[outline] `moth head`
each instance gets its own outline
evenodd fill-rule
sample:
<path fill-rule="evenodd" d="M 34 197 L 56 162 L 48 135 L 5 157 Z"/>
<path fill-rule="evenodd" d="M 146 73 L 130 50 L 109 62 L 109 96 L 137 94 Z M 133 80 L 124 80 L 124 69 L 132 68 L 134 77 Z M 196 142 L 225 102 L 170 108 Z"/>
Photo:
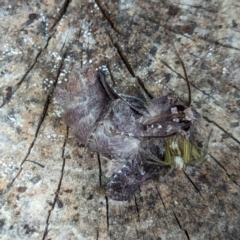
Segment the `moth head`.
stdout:
<path fill-rule="evenodd" d="M 171 94 L 162 97 L 154 98 L 148 103 L 147 108 L 148 113 L 142 117 L 141 121 L 142 121 L 143 125 L 153 125 L 165 123 L 167 122 L 170 129 L 172 129 L 172 126 L 175 126 L 175 124 L 171 124 L 171 122 L 177 123 L 181 123 L 183 125 L 182 129 L 187 130 L 189 129 L 191 125 L 195 125 L 199 118 L 200 118 L 200 114 L 196 110 L 191 107 L 191 89 L 190 84 L 184 63 L 176 51 L 176 54 L 179 59 L 183 69 L 188 89 L 188 101 L 183 104 L 179 104 L 177 97 Z"/>
<path fill-rule="evenodd" d="M 201 117 L 199 113 L 193 108 L 189 107 L 190 108 L 187 108 L 183 111 L 185 115 L 185 118 L 188 122 L 189 120 L 192 124 L 196 124 L 199 118 Z"/>

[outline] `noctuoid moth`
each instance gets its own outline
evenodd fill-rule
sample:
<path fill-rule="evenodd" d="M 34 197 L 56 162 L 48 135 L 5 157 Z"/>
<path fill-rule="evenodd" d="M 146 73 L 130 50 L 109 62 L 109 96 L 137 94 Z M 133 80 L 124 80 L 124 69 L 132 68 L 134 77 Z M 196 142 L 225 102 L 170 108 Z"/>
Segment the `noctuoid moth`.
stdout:
<path fill-rule="evenodd" d="M 139 192 L 142 185 L 149 179 L 158 174 L 161 168 L 170 167 L 170 172 L 176 168 L 181 169 L 188 165 L 193 165 L 204 160 L 207 150 L 207 142 L 202 139 L 195 127 L 200 116 L 191 106 L 191 95 L 190 86 L 185 68 L 183 63 L 178 55 L 183 68 L 189 91 L 189 100 L 187 106 L 180 104 L 176 96 L 170 94 L 162 97 L 156 97 L 148 101 L 136 97 L 118 93 L 108 84 L 102 71 L 95 71 L 92 66 L 88 66 L 81 69 L 75 67 L 68 78 L 69 81 L 64 89 L 57 87 L 54 94 L 56 101 L 64 108 L 63 119 L 68 126 L 72 128 L 78 140 L 93 151 L 105 156 L 110 159 L 108 177 L 109 181 L 106 187 L 106 192 L 107 196 L 115 200 L 122 201 L 129 200 L 134 194 Z"/>

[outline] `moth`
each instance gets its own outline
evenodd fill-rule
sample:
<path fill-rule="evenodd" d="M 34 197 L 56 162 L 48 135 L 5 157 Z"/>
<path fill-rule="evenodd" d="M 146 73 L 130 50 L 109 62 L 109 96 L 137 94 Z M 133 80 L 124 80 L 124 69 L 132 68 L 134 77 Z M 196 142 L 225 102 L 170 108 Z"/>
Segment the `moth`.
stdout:
<path fill-rule="evenodd" d="M 182 169 L 188 165 L 193 165 L 204 160 L 207 152 L 207 143 L 209 142 L 204 140 L 197 131 L 195 127 L 200 116 L 191 106 L 191 92 L 190 85 L 184 64 L 177 54 L 183 67 L 186 81 L 188 85 L 189 99 L 186 105 L 182 104 L 176 96 L 171 94 L 159 97 L 155 97 L 149 100 L 141 99 L 137 97 L 118 93 L 108 84 L 102 71 L 95 71 L 93 67 L 89 66 L 82 68 L 74 67 L 68 78 L 68 82 L 65 88 L 56 87 L 54 95 L 57 102 L 63 107 L 64 111 L 62 117 L 64 121 L 74 132 L 77 139 L 87 147 L 96 152 L 109 159 L 109 169 L 106 175 L 109 180 L 106 187 L 106 195 L 112 199 L 119 201 L 124 201 L 128 200 L 141 190 L 141 186 L 147 181 L 152 178 L 158 177 L 160 170 L 166 168 L 170 168 L 170 173 L 174 168 Z"/>

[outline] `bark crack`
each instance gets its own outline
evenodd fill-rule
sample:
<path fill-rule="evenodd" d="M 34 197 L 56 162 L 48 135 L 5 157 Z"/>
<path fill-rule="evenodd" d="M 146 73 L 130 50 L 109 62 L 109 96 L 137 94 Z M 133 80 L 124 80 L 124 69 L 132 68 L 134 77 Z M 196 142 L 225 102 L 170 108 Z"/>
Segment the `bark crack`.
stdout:
<path fill-rule="evenodd" d="M 239 51 L 240 51 L 240 49 L 236 47 L 232 46 L 228 44 L 224 44 L 219 42 L 219 40 L 210 39 L 206 37 L 200 36 L 198 36 L 198 38 L 205 41 L 216 45 L 217 46 L 221 46 L 227 48 L 233 49 Z"/>
<path fill-rule="evenodd" d="M 63 145 L 62 156 L 63 161 L 62 164 L 61 174 L 57 189 L 55 193 L 55 196 L 53 201 L 52 208 L 49 210 L 46 222 L 46 225 L 42 240 L 43 240 L 47 237 L 48 233 L 49 220 L 52 212 L 54 210 L 55 206 L 59 199 L 59 195 L 63 178 L 65 165 L 65 148 L 67 141 L 69 133 L 69 130 L 67 126 L 67 131 Z"/>
<path fill-rule="evenodd" d="M 12 186 L 16 179 L 20 174 L 21 173 L 23 164 L 27 161 L 28 161 L 27 159 L 29 156 L 37 138 L 41 127 L 44 120 L 46 116 L 50 103 L 53 92 L 57 84 L 57 83 L 59 76 L 60 75 L 64 60 L 66 56 L 67 50 L 66 50 L 62 57 L 60 66 L 57 73 L 57 76 L 53 84 L 53 86 L 50 92 L 47 97 L 47 99 L 44 105 L 43 110 L 35 132 L 34 138 L 31 143 L 28 149 L 27 153 L 25 157 L 20 165 L 20 169 L 17 174 L 16 176 L 9 185 L 8 184 L 7 190 L 9 190 L 11 186 Z M 41 166 L 43 166 L 42 164 L 36 163 L 37 164 Z"/>
<path fill-rule="evenodd" d="M 95 1 L 103 15 L 108 22 L 111 26 L 113 30 L 117 32 L 118 34 L 122 34 L 121 33 L 116 24 L 112 19 L 110 15 L 107 10 L 103 7 L 100 1 L 101 0 L 95 0 Z"/>
<path fill-rule="evenodd" d="M 109 233 L 109 205 L 108 198 L 109 197 L 105 196 L 106 204 L 106 218 L 107 230 Z"/>
<path fill-rule="evenodd" d="M 213 97 L 209 94 L 208 94 L 204 91 L 200 89 L 194 84 L 191 82 L 190 81 L 191 86 L 192 86 L 199 91 L 210 98 L 214 100 L 214 103 L 218 106 L 222 108 L 222 107 L 214 97 Z M 186 82 L 186 80 L 181 74 L 176 71 L 164 61 L 162 60 L 161 59 L 162 64 L 168 68 L 173 72 L 179 76 L 177 77 L 179 77 L 185 80 Z"/>
<path fill-rule="evenodd" d="M 21 167 L 17 174 L 10 183 L 9 183 L 5 192 L 6 193 L 11 187 L 20 174 L 22 170 L 22 167 Z"/>
<path fill-rule="evenodd" d="M 229 138 L 233 139 L 233 140 L 239 144 L 240 144 L 240 141 L 236 138 L 230 133 L 214 121 L 212 120 L 211 120 L 205 116 L 203 114 L 202 118 L 203 116 L 203 120 L 204 118 L 207 122 L 212 123 L 220 129 L 229 136 Z"/>
<path fill-rule="evenodd" d="M 113 41 L 113 40 L 110 35 L 109 37 L 111 40 L 115 48 L 116 48 L 119 55 L 121 59 L 125 65 L 129 72 L 132 76 L 133 77 L 137 78 L 139 84 L 144 91 L 148 96 L 151 100 L 153 98 L 152 94 L 147 90 L 142 80 L 138 75 L 137 77 L 131 65 L 127 59 L 127 58 L 124 53 L 124 52 L 121 47 L 118 43 Z"/>
<path fill-rule="evenodd" d="M 167 30 L 174 33 L 174 34 L 179 35 L 180 35 L 193 41 L 194 41 L 193 39 L 185 34 L 178 32 L 177 31 L 173 29 L 169 26 L 165 24 L 161 24 L 160 22 L 155 20 L 148 17 L 149 18 L 141 16 L 142 18 L 150 22 L 160 26 L 161 27 L 162 27 Z"/>
<path fill-rule="evenodd" d="M 184 231 L 188 240 L 190 240 L 190 238 L 187 230 L 185 229 Z"/>
<path fill-rule="evenodd" d="M 222 106 L 218 103 L 216 99 L 209 94 L 208 94 L 204 91 L 201 90 L 195 85 L 191 82 L 189 82 L 191 85 L 192 86 L 199 91 L 202 92 L 202 93 L 215 101 L 214 103 L 220 107 L 222 108 Z M 178 76 L 186 81 L 186 80 L 181 74 L 176 71 L 164 61 L 162 59 L 161 61 L 162 63 L 173 72 L 178 75 Z"/>
<path fill-rule="evenodd" d="M 30 154 L 32 149 L 34 145 L 41 127 L 44 120 L 46 116 L 50 103 L 53 92 L 57 84 L 58 79 L 60 75 L 62 67 L 63 67 L 64 60 L 66 56 L 67 50 L 66 50 L 62 57 L 60 66 L 58 70 L 57 75 L 54 82 L 51 90 L 47 97 L 47 99 L 44 105 L 43 111 L 36 130 L 34 138 L 29 148 L 26 156 L 22 162 L 20 166 L 22 166 L 27 159 Z"/>
<path fill-rule="evenodd" d="M 213 155 L 209 154 L 210 157 L 223 169 L 228 177 L 232 182 L 238 186 L 239 186 L 237 182 L 233 180 L 232 181 L 231 174 L 229 174 L 226 168 L 216 159 Z"/>
<path fill-rule="evenodd" d="M 166 207 L 161 195 L 159 189 L 158 191 L 158 187 L 157 187 L 155 182 L 154 181 L 152 182 L 156 189 L 159 197 L 165 210 L 166 211 L 167 211 Z"/>
<path fill-rule="evenodd" d="M 204 199 L 204 198 L 201 193 L 197 186 L 195 184 L 192 180 L 187 174 L 185 171 L 183 171 L 185 175 L 189 181 L 193 186 L 200 196 Z"/>
<path fill-rule="evenodd" d="M 183 230 L 179 220 L 178 219 L 174 211 L 175 210 L 172 210 L 176 221 L 180 229 Z"/>
<path fill-rule="evenodd" d="M 99 231 L 100 230 L 96 229 L 96 240 L 100 239 L 99 238 Z"/>
<path fill-rule="evenodd" d="M 240 88 L 235 85 L 230 83 L 225 83 L 228 85 L 234 88 L 239 91 L 240 91 Z"/>
<path fill-rule="evenodd" d="M 186 229 L 183 229 L 177 216 L 175 212 L 174 211 L 173 209 L 172 212 L 173 210 L 173 214 L 179 227 L 185 234 L 188 240 L 190 240 L 189 235 Z"/>
<path fill-rule="evenodd" d="M 101 161 L 100 156 L 97 152 L 98 163 L 99 167 L 99 184 L 101 188 L 102 185 L 102 174 Z"/>
<path fill-rule="evenodd" d="M 214 104 L 215 104 L 219 107 L 223 108 L 221 104 L 219 104 L 217 100 L 209 94 L 207 93 L 203 90 L 202 90 L 192 83 L 190 84 L 196 89 L 202 93 L 204 94 L 202 95 L 205 95 L 214 100 Z"/>
<path fill-rule="evenodd" d="M 185 34 L 186 33 L 182 33 L 175 30 L 170 26 L 165 24 L 161 24 L 160 22 L 155 20 L 148 17 L 148 18 L 141 16 L 144 19 L 150 22 L 158 25 L 171 32 L 172 32 L 177 35 L 180 35 L 193 41 L 195 40 L 193 39 Z M 196 36 L 200 39 L 204 41 L 208 42 L 217 46 L 219 46 L 232 49 L 239 51 L 240 51 L 240 48 L 235 47 L 228 44 L 220 43 L 219 40 L 210 39 L 206 37 L 202 36 Z"/>
<path fill-rule="evenodd" d="M 192 5 L 178 3 L 178 5 L 180 5 L 194 8 L 201 9 L 202 9 L 208 12 L 214 13 L 218 13 L 217 8 L 216 10 L 213 6 L 212 9 L 210 6 L 208 10 L 208 8 L 205 8 L 200 5 L 194 5 L 196 6 Z"/>
<path fill-rule="evenodd" d="M 55 27 L 62 18 L 66 12 L 69 5 L 71 1 L 72 0 L 65 0 L 65 1 L 62 6 L 54 23 L 50 29 L 51 30 Z"/>
<path fill-rule="evenodd" d="M 136 232 L 137 239 L 141 239 L 139 237 L 139 234 L 137 228 L 135 228 Z"/>
<path fill-rule="evenodd" d="M 138 206 L 136 197 L 134 195 L 134 203 L 135 201 L 136 211 L 138 216 L 138 220 L 140 223 L 140 213 L 139 206 Z"/>
<path fill-rule="evenodd" d="M 6 98 L 7 99 L 4 99 L 2 104 L 0 107 L 0 108 L 4 106 L 7 102 L 9 102 L 14 93 L 19 89 L 21 85 L 24 81 L 28 75 L 34 67 L 38 60 L 38 59 L 41 55 L 43 51 L 42 49 L 37 53 L 37 54 L 33 62 L 29 68 L 27 70 L 23 76 L 20 80 L 14 87 L 10 87 L 11 89 L 11 90 L 8 94 Z M 61 19 L 67 10 L 69 3 L 70 5 L 71 0 L 66 0 L 63 5 L 63 6 L 59 12 L 59 15 L 57 19 L 53 25 L 50 29 L 52 30 L 57 24 Z M 50 41 L 53 35 L 53 34 L 48 37 L 45 46 L 44 45 L 43 49 L 46 49 L 47 48 Z"/>
<path fill-rule="evenodd" d="M 34 67 L 38 60 L 38 59 L 40 56 L 43 50 L 40 50 L 37 54 L 33 62 L 29 68 L 27 70 L 23 76 L 17 84 L 13 87 L 9 87 L 10 90 L 11 88 L 11 90 L 6 97 L 6 99 L 4 99 L 2 105 L 1 104 L 0 108 L 4 106 L 4 105 L 10 101 L 14 93 L 19 89 L 21 85 L 24 81 L 28 75 Z M 52 36 L 53 35 L 49 36 L 45 45 L 44 48 L 45 49 L 47 48 L 48 44 L 52 37 Z"/>

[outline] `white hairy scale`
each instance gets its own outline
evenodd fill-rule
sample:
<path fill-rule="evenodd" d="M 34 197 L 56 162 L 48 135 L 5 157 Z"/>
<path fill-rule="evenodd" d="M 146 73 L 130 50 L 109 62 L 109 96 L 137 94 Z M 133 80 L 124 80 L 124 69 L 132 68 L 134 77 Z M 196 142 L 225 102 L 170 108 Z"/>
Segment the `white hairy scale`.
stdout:
<path fill-rule="evenodd" d="M 185 164 L 184 163 L 183 159 L 179 156 L 175 156 L 174 159 L 175 167 L 180 170 L 182 170 L 183 169 Z"/>
<path fill-rule="evenodd" d="M 179 149 L 178 146 L 177 142 L 173 141 L 171 143 L 171 148 L 174 150 L 178 150 Z"/>

